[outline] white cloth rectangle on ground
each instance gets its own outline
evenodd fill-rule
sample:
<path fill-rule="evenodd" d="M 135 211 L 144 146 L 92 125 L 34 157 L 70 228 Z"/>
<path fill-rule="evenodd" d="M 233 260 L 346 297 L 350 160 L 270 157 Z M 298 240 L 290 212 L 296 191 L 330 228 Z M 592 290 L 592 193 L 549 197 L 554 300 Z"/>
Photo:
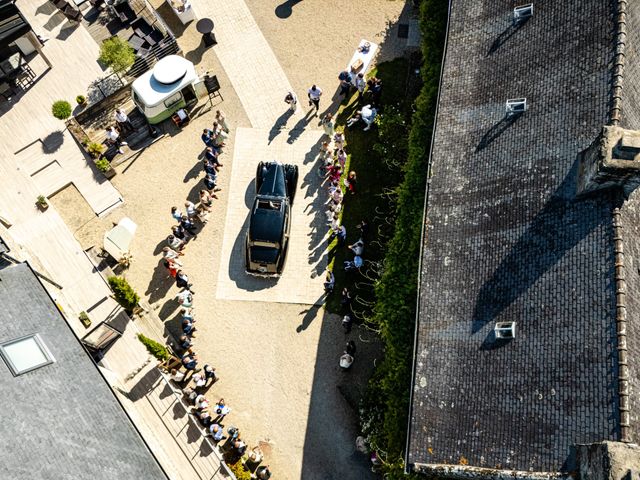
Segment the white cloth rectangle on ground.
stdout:
<path fill-rule="evenodd" d="M 358 73 L 366 74 L 366 72 L 369 68 L 378 49 L 378 45 L 363 39 L 359 42 L 359 45 L 345 70 L 351 74 L 351 83 L 355 86 Z M 362 60 L 362 67 L 356 72 L 352 72 L 351 68 L 358 60 Z M 369 50 L 362 51 L 365 44 L 369 44 Z"/>

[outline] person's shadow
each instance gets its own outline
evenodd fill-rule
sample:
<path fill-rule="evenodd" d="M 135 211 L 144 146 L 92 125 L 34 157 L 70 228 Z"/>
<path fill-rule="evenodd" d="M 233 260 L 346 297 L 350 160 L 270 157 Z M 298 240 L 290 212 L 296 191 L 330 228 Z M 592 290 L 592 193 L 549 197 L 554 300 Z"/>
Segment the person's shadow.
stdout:
<path fill-rule="evenodd" d="M 278 18 L 285 19 L 291 16 L 292 12 L 292 7 L 298 3 L 299 3 L 303 0 L 288 0 L 283 3 L 277 6 L 275 10 L 275 13 Z"/>

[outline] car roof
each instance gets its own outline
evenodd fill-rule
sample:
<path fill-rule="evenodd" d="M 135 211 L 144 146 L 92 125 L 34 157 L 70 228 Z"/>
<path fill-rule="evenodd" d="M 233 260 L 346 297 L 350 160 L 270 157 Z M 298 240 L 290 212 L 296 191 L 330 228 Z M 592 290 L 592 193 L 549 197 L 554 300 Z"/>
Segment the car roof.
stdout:
<path fill-rule="evenodd" d="M 269 202 L 269 199 L 262 197 L 257 197 L 254 203 L 253 212 L 251 216 L 249 230 L 249 239 L 255 241 L 259 241 L 280 242 L 284 226 L 284 221 L 285 217 L 284 212 L 285 205 L 283 200 L 277 199 L 272 199 L 271 202 L 274 205 L 279 204 L 279 208 L 262 208 L 259 204 L 263 202 Z"/>
<path fill-rule="evenodd" d="M 284 169 L 282 165 L 276 162 L 269 162 L 264 164 L 264 168 L 266 169 L 266 173 L 263 173 L 263 182 L 257 195 L 268 195 L 280 197 L 286 197 L 286 186 L 285 182 Z"/>

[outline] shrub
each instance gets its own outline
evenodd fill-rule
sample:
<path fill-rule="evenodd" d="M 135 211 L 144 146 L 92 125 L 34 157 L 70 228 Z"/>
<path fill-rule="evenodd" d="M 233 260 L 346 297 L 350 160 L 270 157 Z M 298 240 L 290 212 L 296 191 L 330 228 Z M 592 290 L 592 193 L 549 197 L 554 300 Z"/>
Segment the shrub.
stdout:
<path fill-rule="evenodd" d="M 47 206 L 48 204 L 47 198 L 45 196 L 41 195 L 40 194 L 37 198 L 37 199 L 36 203 L 41 206 Z"/>
<path fill-rule="evenodd" d="M 114 293 L 114 295 L 119 304 L 129 313 L 131 313 L 137 305 L 139 301 L 139 297 L 128 283 L 126 279 L 114 276 L 108 277 L 108 282 Z"/>
<path fill-rule="evenodd" d="M 70 103 L 64 100 L 59 100 L 54 102 L 52 106 L 52 113 L 54 117 L 61 120 L 65 120 L 71 116 L 72 110 Z"/>
<path fill-rule="evenodd" d="M 78 95 L 77 97 L 76 95 L 76 100 L 77 104 L 81 105 L 85 103 L 86 101 L 86 97 L 83 95 Z"/>
<path fill-rule="evenodd" d="M 361 414 L 362 429 L 373 449 L 387 452 L 385 471 L 390 479 L 405 478 L 402 472 L 402 456 L 405 445 L 410 388 L 414 333 L 416 298 L 424 206 L 425 187 L 429 168 L 429 151 L 436 107 L 447 16 L 447 2 L 443 0 L 423 0 L 420 14 L 423 39 L 422 51 L 424 60 L 422 69 L 423 87 L 417 99 L 408 145 L 408 159 L 404 169 L 406 177 L 397 190 L 396 220 L 394 235 L 388 244 L 384 273 L 375 288 L 377 301 L 374 310 L 373 320 L 380 330 L 385 352 L 384 360 L 377 366 L 362 405 Z M 393 130 L 398 126 L 391 122 L 388 126 Z"/>
<path fill-rule="evenodd" d="M 95 161 L 95 164 L 100 171 L 102 172 L 106 172 L 111 169 L 111 165 L 109 161 L 105 158 L 103 157 L 98 160 Z"/>
<path fill-rule="evenodd" d="M 108 66 L 111 67 L 114 72 L 122 71 L 127 69 L 135 62 L 135 55 L 134 51 L 127 42 L 115 36 L 103 41 L 101 46 L 99 60 Z"/>
<path fill-rule="evenodd" d="M 87 146 L 87 150 L 90 155 L 94 158 L 95 158 L 99 157 L 102 153 L 104 148 L 102 144 L 94 142 L 90 142 Z"/>
<path fill-rule="evenodd" d="M 233 464 L 228 465 L 229 468 L 235 476 L 237 480 L 251 480 L 251 474 L 243 465 L 241 459 L 239 461 Z"/>
<path fill-rule="evenodd" d="M 143 335 L 144 334 L 138 334 L 137 337 L 142 344 L 146 347 L 147 351 L 151 354 L 157 359 L 161 361 L 166 361 L 169 357 L 169 353 L 166 347 L 160 343 Z"/>

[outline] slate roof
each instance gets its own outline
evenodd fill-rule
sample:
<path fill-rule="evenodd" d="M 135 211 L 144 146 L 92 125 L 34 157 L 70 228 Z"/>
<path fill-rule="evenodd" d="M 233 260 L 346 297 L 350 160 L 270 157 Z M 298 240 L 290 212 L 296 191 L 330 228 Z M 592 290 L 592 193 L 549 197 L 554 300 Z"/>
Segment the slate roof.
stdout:
<path fill-rule="evenodd" d="M 0 477 L 17 480 L 52 479 L 115 479 L 158 480 L 166 477 L 119 404 L 105 381 L 70 329 L 28 264 L 17 264 L 0 269 L 0 343 L 34 333 L 39 334 L 55 359 L 54 363 L 15 377 L 0 358 L 0 405 L 2 409 L 2 433 L 0 437 Z"/>
<path fill-rule="evenodd" d="M 444 463 L 533 471 L 571 471 L 573 444 L 628 438 L 640 442 L 640 382 L 640 303 L 636 296 L 640 289 L 640 203 L 637 192 L 625 203 L 617 191 L 603 191 L 584 199 L 576 199 L 577 155 L 594 141 L 604 124 L 617 123 L 626 128 L 640 129 L 637 47 L 640 43 L 640 7 L 621 0 L 587 0 L 579 2 L 535 2 L 533 18 L 518 27 L 512 24 L 512 0 L 452 0 L 447 46 L 432 155 L 432 179 L 429 187 L 420 281 L 420 295 L 407 455 L 407 465 Z M 497 321 L 516 321 L 516 339 L 502 344 L 496 341 L 492 332 Z M 619 346 L 628 349 L 629 395 L 619 395 Z M 505 100 L 520 97 L 527 97 L 528 112 L 512 119 L 505 118 Z M 622 236 L 624 272 L 616 271 L 616 236 Z M 626 334 L 617 337 L 617 320 L 626 308 Z M 620 13 L 626 6 L 626 33 L 620 31 Z M 626 41 L 626 64 L 619 65 L 621 47 Z M 630 420 L 620 420 L 628 402 Z"/>

